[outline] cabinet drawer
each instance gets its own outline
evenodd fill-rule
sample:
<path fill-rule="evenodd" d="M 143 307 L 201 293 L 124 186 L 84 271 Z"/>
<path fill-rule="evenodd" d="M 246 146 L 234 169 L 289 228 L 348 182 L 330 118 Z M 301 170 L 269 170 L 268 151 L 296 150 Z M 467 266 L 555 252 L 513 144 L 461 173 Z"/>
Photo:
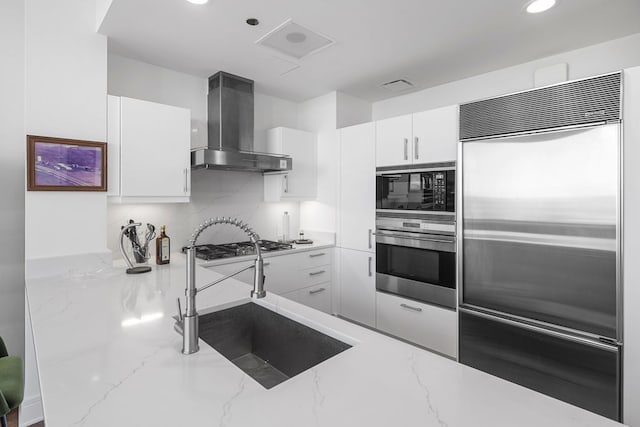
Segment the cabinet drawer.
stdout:
<path fill-rule="evenodd" d="M 325 282 L 330 282 L 332 278 L 332 269 L 330 265 L 321 265 L 323 266 L 313 267 L 298 271 L 299 283 L 300 287 L 305 287 Z"/>
<path fill-rule="evenodd" d="M 265 291 L 280 295 L 325 282 L 332 282 L 332 248 L 324 249 L 264 258 Z M 221 274 L 231 274 L 254 262 L 253 260 L 213 266 L 209 268 Z M 247 284 L 253 285 L 254 275 L 254 270 L 250 269 L 233 277 Z"/>
<path fill-rule="evenodd" d="M 309 267 L 313 267 L 332 264 L 332 248 L 326 248 L 328 249 L 317 250 L 305 252 L 298 255 L 303 255 L 302 259 L 303 258 L 301 268 Z"/>
<path fill-rule="evenodd" d="M 417 302 L 392 295 L 378 292 L 376 299 L 377 310 L 376 315 L 376 327 L 380 330 L 420 345 L 453 358 L 457 357 L 457 312 L 455 311 Z"/>
<path fill-rule="evenodd" d="M 302 304 L 326 313 L 331 314 L 331 282 L 327 282 L 284 294 L 285 297 Z"/>
<path fill-rule="evenodd" d="M 332 262 L 332 248 L 318 250 L 306 251 L 299 253 L 285 255 L 273 258 L 279 258 L 286 259 L 287 265 L 293 270 L 297 270 L 326 265 L 330 265 Z"/>

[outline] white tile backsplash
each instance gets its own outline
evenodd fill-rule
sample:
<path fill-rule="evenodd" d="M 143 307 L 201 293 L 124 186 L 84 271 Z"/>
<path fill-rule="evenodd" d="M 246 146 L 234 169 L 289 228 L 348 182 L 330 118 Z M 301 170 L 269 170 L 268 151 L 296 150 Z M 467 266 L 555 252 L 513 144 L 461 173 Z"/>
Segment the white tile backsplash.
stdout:
<path fill-rule="evenodd" d="M 113 253 L 114 258 L 120 258 L 119 247 L 119 235 L 120 227 L 132 219 L 138 222 L 155 224 L 159 234 L 160 226 L 165 225 L 172 244 L 172 251 L 176 251 L 186 244 L 193 231 L 203 220 L 216 216 L 236 217 L 246 222 L 264 239 L 276 240 L 278 235 L 282 233 L 282 214 L 288 210 L 290 217 L 290 236 L 297 236 L 299 228 L 300 207 L 298 202 L 263 203 L 263 177 L 261 173 L 207 170 L 193 170 L 192 175 L 192 189 L 191 202 L 187 204 L 122 204 L 110 203 L 108 209 L 108 247 Z M 221 243 L 233 241 L 248 240 L 243 232 L 231 226 L 222 225 L 212 227 L 201 235 L 198 243 Z M 155 242 L 150 253 L 155 257 Z"/>

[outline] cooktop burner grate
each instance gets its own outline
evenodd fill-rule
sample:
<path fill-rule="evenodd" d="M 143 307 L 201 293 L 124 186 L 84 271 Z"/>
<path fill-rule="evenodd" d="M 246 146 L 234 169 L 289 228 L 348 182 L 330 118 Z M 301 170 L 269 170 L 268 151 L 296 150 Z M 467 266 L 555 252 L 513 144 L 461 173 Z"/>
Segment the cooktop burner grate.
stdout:
<path fill-rule="evenodd" d="M 244 241 L 242 242 L 228 243 L 216 245 L 210 244 L 196 245 L 196 257 L 205 260 L 210 260 L 247 255 L 251 255 L 255 253 L 254 245 L 249 241 Z M 261 240 L 259 241 L 261 252 L 268 252 L 291 249 L 292 245 L 288 243 L 278 242 L 266 240 Z M 186 252 L 187 247 L 182 247 L 182 253 Z"/>

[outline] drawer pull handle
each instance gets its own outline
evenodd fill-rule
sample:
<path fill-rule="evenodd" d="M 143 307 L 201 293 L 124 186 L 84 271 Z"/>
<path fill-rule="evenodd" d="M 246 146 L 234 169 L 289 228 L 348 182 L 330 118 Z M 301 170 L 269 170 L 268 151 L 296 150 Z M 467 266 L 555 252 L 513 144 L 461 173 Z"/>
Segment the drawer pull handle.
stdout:
<path fill-rule="evenodd" d="M 185 194 L 188 193 L 188 186 L 189 170 L 190 169 L 186 168 L 184 170 L 184 186 L 183 191 Z"/>
<path fill-rule="evenodd" d="M 310 276 L 314 276 L 325 273 L 327 271 L 323 270 L 319 270 L 321 271 L 311 272 L 309 274 Z"/>
<path fill-rule="evenodd" d="M 401 303 L 400 306 L 404 308 L 412 310 L 418 312 L 422 312 L 422 308 L 416 307 L 411 306 L 403 303 Z"/>
<path fill-rule="evenodd" d="M 309 257 L 312 258 L 318 257 L 326 255 L 326 253 L 317 253 L 315 254 L 310 254 Z"/>
<path fill-rule="evenodd" d="M 320 288 L 315 290 L 311 290 L 310 289 L 309 294 L 315 294 L 320 293 L 326 291 L 326 288 Z"/>

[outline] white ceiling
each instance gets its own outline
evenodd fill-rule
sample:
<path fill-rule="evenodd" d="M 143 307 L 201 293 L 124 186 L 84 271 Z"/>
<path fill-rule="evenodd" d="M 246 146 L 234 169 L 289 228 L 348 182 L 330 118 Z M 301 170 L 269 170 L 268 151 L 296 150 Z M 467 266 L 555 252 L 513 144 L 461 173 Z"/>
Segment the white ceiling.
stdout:
<path fill-rule="evenodd" d="M 211 0 L 204 6 L 193 5 L 185 0 L 115 0 L 99 30 L 109 38 L 110 52 L 202 77 L 206 77 L 222 70 L 255 80 L 257 91 L 296 101 L 306 100 L 337 89 L 372 102 L 398 95 L 378 86 L 391 80 L 404 79 L 411 81 L 417 90 L 640 32 L 640 0 L 558 0 L 558 5 L 546 13 L 531 15 L 523 11 L 525 0 Z M 334 39 L 336 44 L 300 60 L 288 59 L 254 43 L 258 39 L 288 19 Z M 261 24 L 251 28 L 244 21 L 251 17 L 259 18 Z"/>

